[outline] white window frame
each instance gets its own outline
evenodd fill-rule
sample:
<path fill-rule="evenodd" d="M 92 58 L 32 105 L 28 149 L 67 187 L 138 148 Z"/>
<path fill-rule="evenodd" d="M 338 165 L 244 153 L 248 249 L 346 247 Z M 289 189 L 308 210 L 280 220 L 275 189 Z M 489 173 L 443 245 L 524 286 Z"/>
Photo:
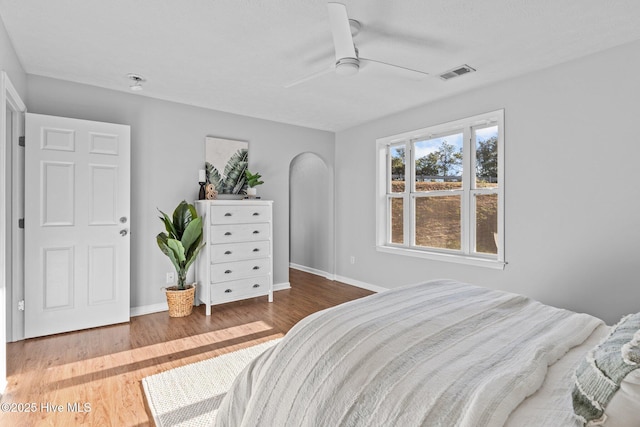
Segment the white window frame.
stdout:
<path fill-rule="evenodd" d="M 505 186 L 504 163 L 504 110 L 502 109 L 387 137 L 376 140 L 377 157 L 376 204 L 376 247 L 378 251 L 402 255 L 501 269 L 505 267 L 504 210 L 504 190 Z M 415 191 L 415 153 L 413 142 L 461 132 L 463 133 L 463 188 L 459 190 L 452 190 L 424 193 Z M 415 245 L 415 198 L 457 194 L 461 196 L 461 250 L 456 250 L 425 247 Z M 475 177 L 475 142 L 473 138 L 475 129 L 498 125 L 498 189 L 475 188 L 471 185 Z M 475 196 L 484 194 L 498 194 L 497 217 L 497 254 L 487 254 L 475 252 Z M 389 176 L 391 164 L 388 147 L 405 145 L 405 193 L 391 193 Z M 403 244 L 391 243 L 390 198 L 399 197 L 404 198 L 403 219 Z"/>

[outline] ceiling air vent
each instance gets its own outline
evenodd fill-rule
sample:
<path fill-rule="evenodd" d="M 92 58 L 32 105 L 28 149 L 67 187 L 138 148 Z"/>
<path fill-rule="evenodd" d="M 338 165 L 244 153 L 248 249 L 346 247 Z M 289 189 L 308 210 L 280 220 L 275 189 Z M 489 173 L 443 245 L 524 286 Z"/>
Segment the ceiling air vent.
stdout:
<path fill-rule="evenodd" d="M 476 71 L 475 69 L 465 64 L 465 65 L 460 66 L 453 69 L 445 72 L 440 75 L 440 78 L 444 80 L 448 80 L 468 73 Z"/>

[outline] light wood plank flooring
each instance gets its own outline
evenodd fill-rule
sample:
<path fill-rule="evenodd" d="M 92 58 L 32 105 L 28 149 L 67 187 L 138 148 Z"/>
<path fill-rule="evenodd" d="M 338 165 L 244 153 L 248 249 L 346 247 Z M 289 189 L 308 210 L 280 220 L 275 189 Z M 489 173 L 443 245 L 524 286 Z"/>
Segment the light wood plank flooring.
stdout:
<path fill-rule="evenodd" d="M 129 323 L 27 340 L 8 344 L 8 386 L 2 398 L 3 408 L 17 409 L 34 403 L 36 411 L 31 413 L 0 412 L 0 426 L 153 426 L 141 385 L 142 378 L 173 368 L 244 348 L 282 336 L 299 320 L 316 311 L 371 294 L 371 292 L 296 270 L 289 270 L 292 289 L 275 292 L 272 305 L 263 297 L 213 307 L 212 317 L 205 317 L 204 306 L 195 307 L 191 316 L 184 318 L 169 318 L 167 312 L 134 317 Z M 76 404 L 88 412 L 68 412 L 68 404 Z M 62 412 L 53 411 L 62 404 Z"/>

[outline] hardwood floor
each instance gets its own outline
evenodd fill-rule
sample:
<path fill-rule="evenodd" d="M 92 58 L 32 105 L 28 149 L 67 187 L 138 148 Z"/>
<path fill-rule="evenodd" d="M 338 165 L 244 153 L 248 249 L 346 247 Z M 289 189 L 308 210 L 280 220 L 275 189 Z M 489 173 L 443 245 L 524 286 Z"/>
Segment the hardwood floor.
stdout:
<path fill-rule="evenodd" d="M 244 348 L 282 336 L 297 322 L 313 312 L 368 295 L 372 292 L 292 269 L 290 273 L 291 289 L 275 292 L 273 303 L 268 303 L 266 297 L 257 298 L 213 307 L 211 317 L 205 317 L 204 306 L 194 307 L 194 312 L 186 318 L 169 318 L 167 312 L 133 317 L 129 323 L 27 340 L 7 345 L 8 385 L 2 400 L 2 411 L 0 415 L 0 426 L 153 426 L 141 385 L 142 378 L 173 368 Z M 10 410 L 35 410 L 29 413 L 6 412 Z M 68 405 L 87 411 L 70 411 Z"/>

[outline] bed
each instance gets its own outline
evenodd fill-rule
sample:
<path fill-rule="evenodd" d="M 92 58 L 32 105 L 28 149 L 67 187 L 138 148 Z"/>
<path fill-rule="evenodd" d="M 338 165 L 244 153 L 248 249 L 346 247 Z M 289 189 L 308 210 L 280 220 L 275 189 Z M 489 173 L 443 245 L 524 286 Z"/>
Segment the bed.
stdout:
<path fill-rule="evenodd" d="M 638 359 L 622 363 L 627 371 L 618 384 L 630 373 L 640 389 L 640 371 L 632 364 L 640 362 L 639 333 L 640 315 L 627 317 L 623 326 L 610 328 L 596 317 L 551 307 L 526 297 L 449 280 L 437 280 L 376 294 L 316 313 L 302 320 L 276 345 L 254 360 L 237 378 L 220 406 L 216 426 L 415 426 L 470 427 L 493 426 L 524 427 L 579 427 L 585 425 L 640 426 L 640 412 L 622 400 L 622 414 L 608 419 L 603 408 L 617 392 L 608 390 L 598 404 L 598 395 L 603 387 L 598 377 L 593 384 L 594 359 L 617 354 L 603 344 L 607 339 L 626 346 L 627 356 Z M 632 384 L 625 397 L 637 403 L 640 398 Z"/>

